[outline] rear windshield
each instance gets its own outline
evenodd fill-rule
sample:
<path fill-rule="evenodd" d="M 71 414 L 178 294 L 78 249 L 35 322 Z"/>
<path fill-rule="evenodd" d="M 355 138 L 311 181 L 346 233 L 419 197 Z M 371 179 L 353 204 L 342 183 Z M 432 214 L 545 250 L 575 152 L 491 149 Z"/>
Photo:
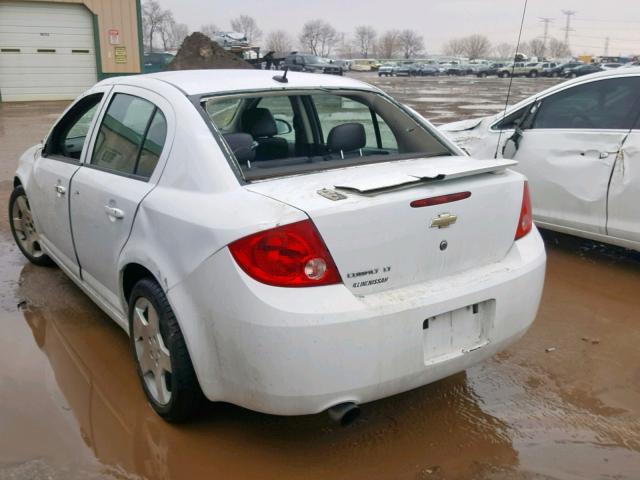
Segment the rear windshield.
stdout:
<path fill-rule="evenodd" d="M 369 163 L 386 162 L 404 159 L 449 155 L 454 154 L 437 136 L 402 109 L 382 95 L 363 91 L 306 91 L 270 92 L 207 97 L 201 100 L 201 105 L 215 131 L 221 135 L 231 160 L 237 164 L 246 181 L 290 175 Z"/>

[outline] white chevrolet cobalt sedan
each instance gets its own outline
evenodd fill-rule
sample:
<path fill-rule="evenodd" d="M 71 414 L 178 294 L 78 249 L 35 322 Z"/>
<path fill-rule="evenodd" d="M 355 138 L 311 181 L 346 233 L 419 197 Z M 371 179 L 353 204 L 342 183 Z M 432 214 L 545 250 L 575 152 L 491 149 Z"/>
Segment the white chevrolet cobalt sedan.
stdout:
<path fill-rule="evenodd" d="M 619 69 L 585 76 L 557 85 L 526 99 L 495 116 L 463 121 L 441 126 L 441 130 L 476 158 L 509 157 L 519 162 L 515 169 L 529 178 L 536 223 L 542 227 L 640 251 L 640 114 L 640 68 Z"/>
<path fill-rule="evenodd" d="M 507 347 L 526 331 L 536 315 L 544 279 L 545 257 L 543 242 L 533 224 L 526 178 L 508 168 L 515 162 L 504 160 L 476 161 L 467 156 L 421 117 L 372 86 L 347 78 L 308 74 L 218 70 L 173 72 L 107 79 L 86 92 L 65 111 L 41 144 L 30 148 L 21 158 L 9 204 L 11 227 L 17 244 L 30 261 L 41 266 L 53 261 L 128 334 L 144 392 L 155 411 L 170 421 L 184 420 L 204 397 L 284 416 L 327 411 L 344 420 L 357 414 L 357 405 L 424 385 L 463 370 Z"/>

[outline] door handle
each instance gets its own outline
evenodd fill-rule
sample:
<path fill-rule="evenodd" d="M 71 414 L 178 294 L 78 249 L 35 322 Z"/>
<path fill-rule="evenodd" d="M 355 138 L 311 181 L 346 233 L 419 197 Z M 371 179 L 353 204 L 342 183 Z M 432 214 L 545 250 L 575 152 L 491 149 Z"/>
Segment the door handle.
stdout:
<path fill-rule="evenodd" d="M 54 186 L 54 189 L 59 197 L 66 194 L 66 188 L 63 186 L 59 184 L 58 184 Z"/>
<path fill-rule="evenodd" d="M 124 211 L 118 208 L 110 206 L 111 205 L 104 205 L 104 210 L 106 214 L 114 219 L 123 219 L 125 215 Z"/>

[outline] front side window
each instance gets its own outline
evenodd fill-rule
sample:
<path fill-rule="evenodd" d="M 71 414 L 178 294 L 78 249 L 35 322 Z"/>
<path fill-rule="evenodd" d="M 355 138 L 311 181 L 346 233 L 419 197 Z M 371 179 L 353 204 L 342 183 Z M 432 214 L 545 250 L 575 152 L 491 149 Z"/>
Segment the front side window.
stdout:
<path fill-rule="evenodd" d="M 201 105 L 211 122 L 222 135 L 227 145 L 227 151 L 232 152 L 245 180 L 259 179 L 355 165 L 453 154 L 438 134 L 414 119 L 410 114 L 382 95 L 374 92 L 354 90 L 334 91 L 309 89 L 295 92 L 264 92 L 264 97 L 254 92 L 229 96 L 214 96 L 201 99 Z M 232 106 L 234 121 L 227 122 L 221 113 Z"/>
<path fill-rule="evenodd" d="M 635 119 L 633 114 L 636 103 L 640 95 L 640 77 L 627 77 L 596 81 L 563 90 L 544 99 L 534 119 L 532 128 L 543 129 L 629 129 Z"/>
<path fill-rule="evenodd" d="M 293 109 L 289 97 L 283 96 L 272 96 L 261 99 L 257 106 L 260 108 L 267 108 L 272 114 L 278 128 L 277 137 L 283 138 L 291 142 L 295 140 L 295 132 L 293 131 L 294 117 Z"/>
<path fill-rule="evenodd" d="M 163 147 L 166 135 L 166 123 L 165 118 L 155 105 L 148 101 L 131 95 L 118 93 L 114 96 L 102 121 L 95 144 L 91 164 L 100 168 L 118 173 L 148 178 L 154 169 Z"/>
<path fill-rule="evenodd" d="M 242 102 L 242 98 L 232 97 L 222 98 L 217 102 L 208 102 L 205 106 L 206 112 L 210 119 L 217 127 L 219 129 L 224 132 L 230 127 L 237 117 L 238 108 Z"/>
<path fill-rule="evenodd" d="M 503 119 L 491 127 L 492 130 L 512 130 L 516 128 L 520 123 L 524 117 L 531 107 L 531 105 L 528 105 L 508 115 Z"/>
<path fill-rule="evenodd" d="M 367 105 L 349 98 L 340 96 L 323 94 L 312 96 L 317 112 L 326 144 L 329 135 L 334 128 L 344 123 L 358 123 L 364 126 L 366 141 L 364 147 L 386 149 L 392 151 L 397 151 L 398 147 L 394 134 L 382 118 L 370 109 Z"/>
<path fill-rule="evenodd" d="M 88 131 L 92 121 L 97 111 L 99 104 L 103 97 L 103 93 L 99 93 L 86 96 L 70 109 L 54 128 L 45 148 L 45 153 L 51 155 L 58 155 L 75 160 L 79 160 L 81 155 Z"/>

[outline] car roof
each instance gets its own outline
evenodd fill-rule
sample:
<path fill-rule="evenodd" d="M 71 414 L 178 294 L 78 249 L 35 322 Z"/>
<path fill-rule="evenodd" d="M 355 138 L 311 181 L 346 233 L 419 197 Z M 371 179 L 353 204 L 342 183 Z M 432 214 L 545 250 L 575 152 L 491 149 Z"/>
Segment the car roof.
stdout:
<path fill-rule="evenodd" d="M 138 86 L 153 90 L 158 81 L 170 84 L 189 96 L 213 93 L 222 93 L 251 90 L 288 89 L 293 90 L 303 88 L 329 88 L 362 89 L 373 91 L 380 91 L 376 87 L 354 79 L 342 76 L 293 72 L 289 71 L 287 75 L 288 83 L 279 83 L 272 78 L 277 75 L 282 75 L 283 71 L 242 69 L 212 69 L 210 70 L 191 70 L 171 71 L 137 75 L 114 77 L 99 82 L 104 85 L 115 84 L 124 84 Z"/>

